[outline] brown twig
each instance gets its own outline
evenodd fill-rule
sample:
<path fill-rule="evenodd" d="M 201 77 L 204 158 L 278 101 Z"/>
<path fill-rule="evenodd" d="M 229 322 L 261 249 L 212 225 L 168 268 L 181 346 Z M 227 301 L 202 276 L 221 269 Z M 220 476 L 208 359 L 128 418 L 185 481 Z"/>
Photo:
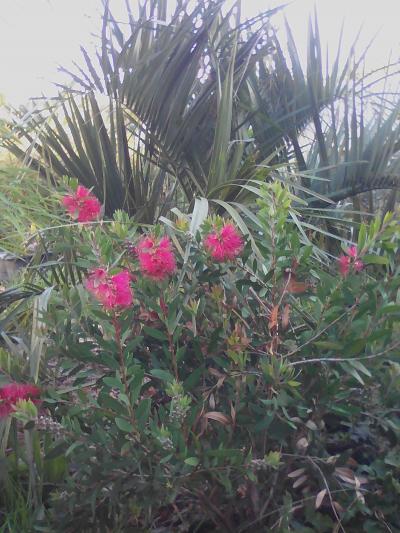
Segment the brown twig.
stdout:
<path fill-rule="evenodd" d="M 129 388 L 128 384 L 126 367 L 124 358 L 122 341 L 121 338 L 121 326 L 118 319 L 118 315 L 114 315 L 112 319 L 112 323 L 114 327 L 115 333 L 115 341 L 117 346 L 119 362 L 121 378 L 124 388 L 125 395 L 128 399 L 128 409 L 130 417 L 131 424 L 134 425 L 135 421 L 135 416 L 133 408 L 131 404 Z"/>
<path fill-rule="evenodd" d="M 318 464 L 313 461 L 310 457 L 306 458 L 311 462 L 312 466 L 318 471 L 322 479 L 326 489 L 328 495 L 332 510 L 334 514 L 337 521 L 337 526 L 341 529 L 343 533 L 345 533 L 345 531 L 343 527 L 342 522 L 336 510 L 329 485 L 325 476 Z"/>
<path fill-rule="evenodd" d="M 289 357 L 297 353 L 303 349 L 305 347 L 312 343 L 317 339 L 321 337 L 325 332 L 338 322 L 348 314 L 353 311 L 357 304 L 355 304 L 352 306 L 343 313 L 324 328 L 323 329 L 308 340 L 305 343 L 286 355 L 286 357 Z"/>

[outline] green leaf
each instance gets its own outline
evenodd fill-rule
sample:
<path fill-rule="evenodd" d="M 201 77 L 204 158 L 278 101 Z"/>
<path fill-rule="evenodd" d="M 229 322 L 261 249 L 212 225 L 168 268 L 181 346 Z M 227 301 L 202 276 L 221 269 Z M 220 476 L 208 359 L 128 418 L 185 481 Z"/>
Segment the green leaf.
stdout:
<path fill-rule="evenodd" d="M 225 78 L 221 80 L 222 71 L 220 63 L 216 62 L 216 69 L 215 74 L 218 80 L 217 87 L 217 115 L 215 123 L 214 135 L 214 139 L 209 170 L 207 194 L 220 184 L 226 182 L 227 169 L 231 136 L 233 112 L 234 84 L 235 61 L 237 50 L 237 40 L 235 39 L 230 49 L 226 51 L 226 55 L 231 54 L 229 61 L 228 67 L 225 71 Z"/>
<path fill-rule="evenodd" d="M 203 223 L 207 217 L 209 208 L 207 198 L 196 198 L 191 218 L 190 228 L 189 230 L 192 235 L 195 235 L 200 229 Z"/>
<path fill-rule="evenodd" d="M 79 447 L 80 446 L 84 446 L 84 443 L 82 442 L 75 442 L 70 446 L 69 446 L 67 450 L 65 452 L 65 456 L 67 457 L 71 455 L 75 449 Z"/>
<path fill-rule="evenodd" d="M 364 364 L 363 364 L 359 361 L 349 361 L 348 363 L 364 374 L 369 377 L 372 377 L 372 375 L 370 371 L 366 368 Z"/>
<path fill-rule="evenodd" d="M 279 451 L 270 451 L 264 458 L 267 464 L 273 468 L 277 468 L 280 464 L 281 460 L 281 455 Z"/>
<path fill-rule="evenodd" d="M 127 406 L 131 405 L 130 404 L 130 401 L 127 395 L 126 394 L 121 392 L 118 396 L 118 401 L 122 403 Z"/>
<path fill-rule="evenodd" d="M 159 461 L 160 464 L 164 464 L 168 462 L 173 456 L 173 454 L 169 454 L 163 458 Z"/>
<path fill-rule="evenodd" d="M 34 297 L 33 313 L 32 320 L 31 341 L 29 361 L 30 365 L 30 374 L 32 379 L 36 383 L 38 379 L 40 367 L 46 344 L 45 339 L 46 324 L 43 319 L 43 315 L 47 310 L 53 287 L 48 287 L 39 295 Z"/>
<path fill-rule="evenodd" d="M 157 340 L 164 341 L 168 341 L 168 338 L 166 334 L 159 330 L 146 326 L 144 326 L 143 331 L 148 335 L 156 339 Z"/>
<path fill-rule="evenodd" d="M 400 453 L 394 449 L 392 449 L 386 456 L 384 460 L 385 463 L 396 468 L 400 468 Z"/>
<path fill-rule="evenodd" d="M 135 338 L 129 341 L 125 347 L 125 353 L 132 353 L 135 348 L 140 345 L 143 339 L 143 336 L 136 336 Z"/>
<path fill-rule="evenodd" d="M 134 428 L 133 427 L 127 420 L 122 418 L 116 417 L 115 420 L 115 422 L 117 426 L 120 430 L 124 432 L 129 433 L 133 432 Z"/>
<path fill-rule="evenodd" d="M 270 413 L 265 416 L 265 418 L 256 423 L 254 429 L 255 432 L 259 432 L 268 429 L 275 417 L 274 413 Z"/>
<path fill-rule="evenodd" d="M 199 463 L 200 462 L 198 458 L 196 457 L 190 457 L 186 459 L 185 459 L 184 463 L 191 466 L 196 467 Z"/>
<path fill-rule="evenodd" d="M 113 370 L 118 370 L 119 368 L 119 364 L 117 360 L 111 356 L 107 354 L 102 353 L 101 355 L 100 353 L 99 361 L 104 365 Z"/>
<path fill-rule="evenodd" d="M 136 419 L 139 426 L 141 427 L 145 425 L 149 416 L 151 407 L 151 400 L 152 399 L 149 398 L 142 400 L 136 410 Z"/>
<path fill-rule="evenodd" d="M 359 229 L 358 240 L 358 249 L 361 250 L 364 248 L 366 241 L 366 236 L 367 232 L 366 231 L 366 227 L 364 223 L 362 223 Z"/>
<path fill-rule="evenodd" d="M 400 305 L 398 304 L 388 304 L 386 305 L 381 307 L 378 312 L 377 315 L 378 317 L 382 316 L 386 314 L 395 314 L 400 312 Z"/>
<path fill-rule="evenodd" d="M 104 377 L 103 380 L 104 384 L 111 388 L 117 388 L 121 390 L 122 390 L 123 386 L 121 381 L 119 378 L 113 377 Z"/>
<path fill-rule="evenodd" d="M 174 379 L 173 375 L 169 372 L 165 370 L 159 369 L 152 369 L 150 372 L 151 375 L 159 379 L 168 383 L 173 383 Z"/>
<path fill-rule="evenodd" d="M 196 386 L 199 382 L 204 372 L 204 368 L 205 367 L 201 366 L 200 367 L 193 371 L 186 379 L 183 384 L 186 391 L 189 391 Z"/>
<path fill-rule="evenodd" d="M 346 349 L 346 355 L 349 356 L 353 356 L 358 354 L 364 350 L 366 344 L 366 340 L 361 338 L 353 341 Z"/>
<path fill-rule="evenodd" d="M 46 453 L 45 458 L 47 460 L 51 460 L 65 454 L 65 453 L 68 448 L 68 444 L 66 442 L 62 442 L 60 443 L 59 443 L 55 446 L 48 452 Z"/>
<path fill-rule="evenodd" d="M 374 255 L 370 254 L 372 255 L 364 255 L 362 259 L 365 264 L 389 265 L 389 259 L 385 256 Z"/>
<path fill-rule="evenodd" d="M 129 385 L 131 393 L 131 398 L 132 404 L 135 404 L 139 396 L 141 389 L 143 385 L 144 371 L 143 369 L 137 366 L 131 371 L 135 374 L 134 375 L 133 379 L 130 381 Z"/>
<path fill-rule="evenodd" d="M 319 348 L 323 350 L 340 350 L 344 347 L 341 343 L 333 341 L 315 341 L 313 344 Z"/>
<path fill-rule="evenodd" d="M 355 368 L 352 367 L 348 364 L 344 364 L 344 363 L 340 365 L 343 369 L 346 372 L 356 379 L 360 384 L 364 386 L 365 384 L 362 378 Z"/>
<path fill-rule="evenodd" d="M 352 414 L 351 410 L 350 409 L 346 409 L 343 405 L 339 406 L 340 405 L 332 405 L 331 407 L 330 405 L 330 410 L 334 413 L 338 414 L 340 416 L 344 416 L 347 418 L 351 418 Z"/>
<path fill-rule="evenodd" d="M 178 364 L 180 363 L 185 355 L 186 351 L 186 346 L 181 346 L 176 352 L 176 359 Z"/>
<path fill-rule="evenodd" d="M 111 395 L 103 393 L 99 395 L 98 400 L 99 405 L 105 408 L 116 412 L 117 413 L 122 414 L 127 411 L 124 407 L 117 399 L 112 397 Z"/>

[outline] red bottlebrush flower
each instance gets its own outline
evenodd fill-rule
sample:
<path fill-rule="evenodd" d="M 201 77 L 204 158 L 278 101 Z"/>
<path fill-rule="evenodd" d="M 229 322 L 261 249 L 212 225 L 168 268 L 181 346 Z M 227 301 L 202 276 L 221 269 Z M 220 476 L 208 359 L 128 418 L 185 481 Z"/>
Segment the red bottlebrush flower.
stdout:
<path fill-rule="evenodd" d="M 131 275 L 128 271 L 124 270 L 117 274 L 111 276 L 102 268 L 98 268 L 89 274 L 85 284 L 86 288 L 107 310 L 111 310 L 121 308 L 127 308 L 132 304 L 133 298 L 132 290 L 130 286 Z"/>
<path fill-rule="evenodd" d="M 243 241 L 236 229 L 232 224 L 225 224 L 221 230 L 216 230 L 205 237 L 204 242 L 204 246 L 214 260 L 222 262 L 236 259 L 242 251 L 243 245 Z"/>
<path fill-rule="evenodd" d="M 165 279 L 175 271 L 176 267 L 176 262 L 170 239 L 167 237 L 162 237 L 158 243 L 156 241 L 154 237 L 146 236 L 140 240 L 136 248 L 136 252 L 138 257 L 141 272 L 145 276 L 156 281 L 161 281 Z"/>
<path fill-rule="evenodd" d="M 79 185 L 77 189 L 73 194 L 65 196 L 62 201 L 63 204 L 70 216 L 80 222 L 89 222 L 98 218 L 101 210 L 101 205 L 99 201 L 86 187 Z"/>
<path fill-rule="evenodd" d="M 348 274 L 350 270 L 350 265 L 351 261 L 350 257 L 342 255 L 341 255 L 338 260 L 339 266 L 339 271 L 341 275 L 341 276 L 346 277 Z"/>
<path fill-rule="evenodd" d="M 40 389 L 34 385 L 26 384 L 11 383 L 0 388 L 0 417 L 8 416 L 14 409 L 17 403 L 21 400 L 30 400 L 34 403 L 38 403 L 40 394 Z"/>

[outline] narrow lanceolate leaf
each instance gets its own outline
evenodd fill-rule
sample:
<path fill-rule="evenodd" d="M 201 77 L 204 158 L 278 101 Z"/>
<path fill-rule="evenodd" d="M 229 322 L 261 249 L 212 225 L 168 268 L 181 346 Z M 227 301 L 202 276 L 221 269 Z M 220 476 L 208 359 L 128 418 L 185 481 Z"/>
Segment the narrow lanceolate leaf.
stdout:
<path fill-rule="evenodd" d="M 229 144 L 231 137 L 234 82 L 234 72 L 236 52 L 236 43 L 235 41 L 231 54 L 228 70 L 223 81 L 221 78 L 222 72 L 218 69 L 216 73 L 218 79 L 217 92 L 218 96 L 217 105 L 217 116 L 214 143 L 212 149 L 212 156 L 208 179 L 208 186 L 207 190 L 210 191 L 222 182 L 226 181 L 227 163 L 229 148 Z"/>
<path fill-rule="evenodd" d="M 209 206 L 207 199 L 203 198 L 196 198 L 194 207 L 191 218 L 190 226 L 189 230 L 192 235 L 195 235 L 200 229 L 203 223 L 208 216 Z"/>
<path fill-rule="evenodd" d="M 33 380 L 36 383 L 38 379 L 41 361 L 44 354 L 46 343 L 46 329 L 44 315 L 46 313 L 48 304 L 53 288 L 51 287 L 45 289 L 43 293 L 35 297 L 33 309 L 30 356 L 29 358 L 30 366 L 30 373 Z"/>

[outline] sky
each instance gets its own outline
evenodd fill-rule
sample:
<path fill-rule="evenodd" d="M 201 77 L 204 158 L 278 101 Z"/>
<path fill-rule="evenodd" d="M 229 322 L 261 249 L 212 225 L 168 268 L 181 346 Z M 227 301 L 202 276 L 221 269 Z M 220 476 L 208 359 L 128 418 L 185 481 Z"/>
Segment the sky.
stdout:
<path fill-rule="evenodd" d="M 94 46 L 100 26 L 101 0 L 0 0 L 0 93 L 8 103 L 17 106 L 25 103 L 32 97 L 55 94 L 57 90 L 53 83 L 63 80 L 62 74 L 57 72 L 58 66 L 72 67 L 73 61 L 80 60 L 80 45 L 90 48 Z M 285 9 L 285 14 L 293 30 L 297 44 L 305 57 L 308 16 L 316 6 L 322 40 L 333 52 L 336 48 L 341 26 L 344 20 L 344 41 L 345 49 L 350 47 L 361 27 L 362 31 L 358 46 L 360 51 L 375 37 L 374 42 L 367 56 L 367 69 L 378 68 L 387 63 L 390 52 L 392 60 L 400 60 L 400 0 L 294 0 Z M 285 0 L 242 0 L 243 16 L 251 17 L 264 10 L 282 4 Z M 111 11 L 118 20 L 126 21 L 125 0 L 110 0 Z M 276 27 L 282 27 L 282 16 L 277 16 L 273 19 Z M 132 6 L 136 6 L 139 0 L 129 0 Z"/>

